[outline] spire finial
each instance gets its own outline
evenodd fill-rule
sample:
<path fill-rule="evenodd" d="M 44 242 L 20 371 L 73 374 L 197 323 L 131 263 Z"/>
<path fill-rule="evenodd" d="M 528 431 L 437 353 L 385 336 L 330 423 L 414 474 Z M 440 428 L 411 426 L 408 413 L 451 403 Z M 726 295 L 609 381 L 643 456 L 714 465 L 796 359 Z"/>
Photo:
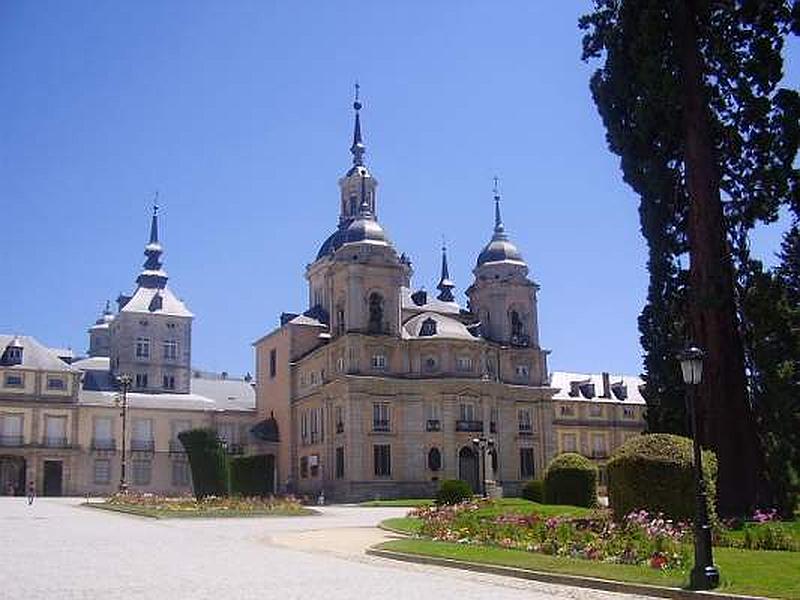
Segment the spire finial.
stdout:
<path fill-rule="evenodd" d="M 104 314 L 108 315 L 111 314 L 111 307 L 110 300 L 106 300 Z"/>
<path fill-rule="evenodd" d="M 158 212 L 159 208 L 158 201 L 159 192 L 155 191 L 153 199 L 153 210 L 151 223 L 150 240 L 149 244 L 158 244 Z"/>
<path fill-rule="evenodd" d="M 452 291 L 455 285 L 449 277 L 449 273 L 447 257 L 447 250 L 445 236 L 442 234 L 442 253 L 441 276 L 437 288 L 440 292 L 436 299 L 446 302 L 454 302 L 454 297 Z"/>
<path fill-rule="evenodd" d="M 495 175 L 492 182 L 494 182 L 493 189 L 493 194 L 495 205 L 495 224 L 494 231 L 496 235 L 500 235 L 504 234 L 504 227 L 501 216 L 500 205 L 499 178 Z"/>
<path fill-rule="evenodd" d="M 357 81 L 355 84 L 355 93 L 353 105 L 355 112 L 355 119 L 353 139 L 353 143 L 350 150 L 353 156 L 353 166 L 363 166 L 363 156 L 365 152 L 365 146 L 362 137 L 360 119 L 360 111 L 362 107 L 360 100 L 360 86 Z"/>

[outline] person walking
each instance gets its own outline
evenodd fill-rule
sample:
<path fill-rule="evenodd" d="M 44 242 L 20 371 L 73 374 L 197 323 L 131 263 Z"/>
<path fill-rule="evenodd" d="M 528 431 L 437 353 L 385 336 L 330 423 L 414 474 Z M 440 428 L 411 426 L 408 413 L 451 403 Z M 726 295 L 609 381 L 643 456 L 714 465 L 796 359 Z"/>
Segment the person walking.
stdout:
<path fill-rule="evenodd" d="M 30 482 L 28 485 L 27 501 L 29 506 L 33 504 L 35 497 L 35 487 L 33 482 Z"/>

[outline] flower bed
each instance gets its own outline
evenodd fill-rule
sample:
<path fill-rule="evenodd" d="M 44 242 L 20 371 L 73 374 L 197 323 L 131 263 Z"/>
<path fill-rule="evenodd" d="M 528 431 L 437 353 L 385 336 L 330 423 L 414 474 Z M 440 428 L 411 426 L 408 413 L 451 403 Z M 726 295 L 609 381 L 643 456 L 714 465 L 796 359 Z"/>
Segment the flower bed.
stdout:
<path fill-rule="evenodd" d="M 496 515 L 481 510 L 487 506 L 485 502 L 467 502 L 451 506 L 419 507 L 409 515 L 421 519 L 420 535 L 439 541 L 495 546 L 545 554 L 624 564 L 645 565 L 658 569 L 681 569 L 690 563 L 691 531 L 685 523 L 675 523 L 644 511 L 632 512 L 620 524 L 613 522 L 608 513 L 598 511 L 587 517 L 545 517 L 541 515 L 512 513 Z"/>
<path fill-rule="evenodd" d="M 168 497 L 147 493 L 128 492 L 115 494 L 102 503 L 91 505 L 100 508 L 104 508 L 148 516 L 163 517 L 218 517 L 230 516 L 295 515 L 314 514 L 311 510 L 304 508 L 298 500 L 292 497 L 224 497 L 208 496 L 198 501 L 192 496 Z"/>

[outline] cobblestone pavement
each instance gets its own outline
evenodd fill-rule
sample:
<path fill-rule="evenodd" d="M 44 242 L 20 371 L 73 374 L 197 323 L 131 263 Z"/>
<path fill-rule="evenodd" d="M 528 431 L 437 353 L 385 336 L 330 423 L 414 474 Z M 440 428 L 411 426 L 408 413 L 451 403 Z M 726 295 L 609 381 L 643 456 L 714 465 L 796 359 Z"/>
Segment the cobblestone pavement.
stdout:
<path fill-rule="evenodd" d="M 325 600 L 378 598 L 390 600 L 505 599 L 625 600 L 635 597 L 434 567 L 402 563 L 363 555 L 364 548 L 390 535 L 373 528 L 382 519 L 405 514 L 405 509 L 348 507 L 325 507 L 321 515 L 307 517 L 205 520 L 156 520 L 106 512 L 80 506 L 79 499 L 40 498 L 29 508 L 23 498 L 0 498 L 0 600 L 69 600 L 164 599 L 169 600 L 227 598 L 234 600 L 271 599 Z"/>

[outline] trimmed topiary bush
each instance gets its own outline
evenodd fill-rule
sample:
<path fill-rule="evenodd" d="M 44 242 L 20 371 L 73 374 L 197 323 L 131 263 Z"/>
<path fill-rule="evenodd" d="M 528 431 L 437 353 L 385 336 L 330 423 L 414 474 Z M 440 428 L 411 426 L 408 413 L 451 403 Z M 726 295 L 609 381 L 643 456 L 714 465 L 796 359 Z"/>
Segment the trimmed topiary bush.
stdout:
<path fill-rule="evenodd" d="M 544 481 L 540 480 L 531 480 L 524 484 L 520 495 L 525 499 L 535 502 L 540 503 L 544 502 Z"/>
<path fill-rule="evenodd" d="M 692 520 L 695 512 L 695 492 L 693 470 L 693 452 L 691 439 L 671 434 L 647 434 L 634 437 L 626 442 L 615 451 L 607 464 L 609 503 L 617 519 L 622 519 L 632 511 L 644 509 L 652 513 L 661 513 L 674 520 Z M 709 504 L 709 518 L 716 523 L 715 507 L 717 463 L 715 455 L 709 451 L 703 451 L 704 477 Z"/>
<path fill-rule="evenodd" d="M 547 467 L 544 486 L 545 496 L 547 504 L 558 504 L 588 507 L 594 507 L 597 503 L 597 487 L 598 471 L 596 466 L 586 458 L 576 453 L 564 453 L 555 457 Z"/>
<path fill-rule="evenodd" d="M 229 473 L 227 456 L 215 430 L 208 428 L 200 428 L 182 432 L 177 436 L 184 448 L 188 457 L 192 475 L 193 493 L 198 500 L 208 496 L 227 496 L 229 492 Z"/>
<path fill-rule="evenodd" d="M 230 482 L 231 494 L 247 497 L 264 497 L 273 493 L 273 467 L 271 457 L 264 455 L 249 456 L 233 458 L 230 462 Z"/>
<path fill-rule="evenodd" d="M 470 486 L 466 481 L 460 480 L 446 480 L 442 482 L 437 494 L 435 502 L 439 505 L 448 505 L 457 504 L 472 497 L 472 490 Z"/>

